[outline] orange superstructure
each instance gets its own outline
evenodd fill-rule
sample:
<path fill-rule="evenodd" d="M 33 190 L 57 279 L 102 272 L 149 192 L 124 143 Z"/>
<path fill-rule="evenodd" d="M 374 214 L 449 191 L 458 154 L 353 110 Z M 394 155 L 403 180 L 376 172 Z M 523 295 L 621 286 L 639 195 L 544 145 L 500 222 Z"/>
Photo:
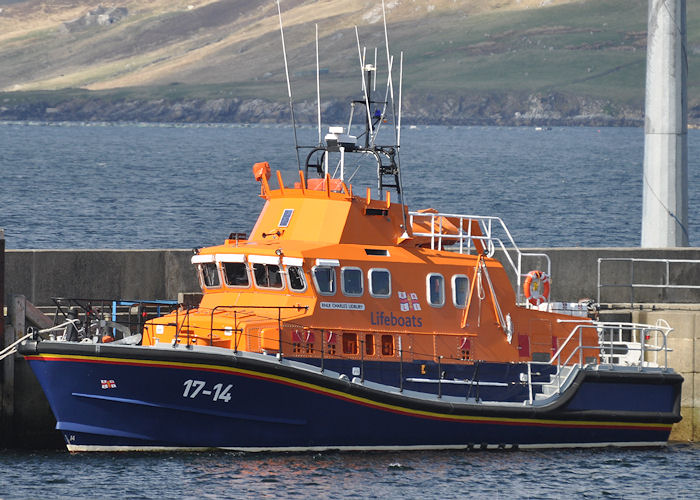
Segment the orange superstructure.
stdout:
<path fill-rule="evenodd" d="M 353 194 L 345 183 L 319 179 L 310 190 L 302 172 L 294 187 L 285 186 L 277 172 L 277 189 L 271 187 L 266 168 L 258 164 L 254 170 L 266 203 L 248 239 L 228 239 L 223 245 L 202 249 L 192 259 L 199 273 L 203 294 L 199 307 L 155 319 L 146 326 L 143 344 L 170 343 L 213 345 L 238 350 L 272 353 L 296 357 L 334 357 L 391 360 L 400 354 L 404 360 L 441 359 L 447 363 L 500 362 L 547 361 L 572 332 L 574 318 L 517 305 L 516 296 L 503 264 L 486 252 L 492 241 L 483 234 L 478 219 L 443 215 L 430 210 L 410 215 L 404 205 Z M 455 246 L 459 240 L 468 240 L 469 252 L 444 249 L 445 244 Z M 598 345 L 594 329 L 588 328 L 584 345 Z"/>

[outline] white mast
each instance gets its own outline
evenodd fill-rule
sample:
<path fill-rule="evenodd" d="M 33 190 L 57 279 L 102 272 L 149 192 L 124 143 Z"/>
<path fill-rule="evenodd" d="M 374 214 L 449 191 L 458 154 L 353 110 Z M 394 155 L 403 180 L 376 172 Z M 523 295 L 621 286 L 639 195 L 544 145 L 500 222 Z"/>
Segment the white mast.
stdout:
<path fill-rule="evenodd" d="M 278 14 L 284 61 L 285 71 L 288 93 L 289 103 L 294 135 L 295 148 L 299 170 L 301 170 L 301 163 L 299 155 L 299 149 L 297 137 L 293 103 L 288 67 L 286 50 L 281 13 L 280 0 L 277 1 Z"/>
<path fill-rule="evenodd" d="M 688 245 L 687 142 L 687 91 L 686 4 L 685 0 L 649 0 L 647 55 L 643 205 L 641 240 L 641 247 L 676 247 Z"/>
<path fill-rule="evenodd" d="M 322 145 L 321 115 L 320 88 L 320 76 L 319 57 L 318 28 L 318 24 L 315 25 L 316 43 L 316 72 L 317 94 L 317 110 L 318 132 L 318 144 Z"/>

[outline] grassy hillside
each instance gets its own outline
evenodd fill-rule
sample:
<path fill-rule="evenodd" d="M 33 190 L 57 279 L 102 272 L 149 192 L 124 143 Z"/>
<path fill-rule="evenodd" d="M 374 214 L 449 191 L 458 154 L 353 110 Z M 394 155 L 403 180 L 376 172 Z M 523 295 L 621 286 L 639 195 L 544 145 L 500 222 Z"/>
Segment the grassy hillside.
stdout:
<path fill-rule="evenodd" d="M 103 6 L 125 6 L 130 14 L 112 25 L 67 29 L 65 23 L 79 18 L 96 6 L 86 1 L 0 1 L 0 89 L 5 90 L 0 105 L 36 101 L 42 103 L 99 97 L 114 102 L 132 99 L 169 101 L 260 98 L 285 103 L 286 90 L 276 5 L 268 0 L 152 0 L 105 2 Z M 637 112 L 643 107 L 645 65 L 647 0 L 386 0 L 391 46 L 398 67 L 399 50 L 404 52 L 404 91 L 407 109 L 449 99 L 471 109 L 480 98 L 490 97 L 492 107 L 517 100 L 525 110 L 529 99 L 548 100 L 560 107 L 595 99 L 609 115 Z M 320 63 L 325 72 L 321 91 L 324 99 L 331 100 L 357 93 L 359 67 L 354 25 L 371 61 L 378 46 L 380 68 L 387 67 L 379 1 L 373 0 L 282 0 L 282 12 L 295 100 L 315 99 L 315 53 L 314 24 L 319 25 Z M 700 2 L 687 2 L 689 78 L 688 100 L 693 116 L 700 116 Z"/>

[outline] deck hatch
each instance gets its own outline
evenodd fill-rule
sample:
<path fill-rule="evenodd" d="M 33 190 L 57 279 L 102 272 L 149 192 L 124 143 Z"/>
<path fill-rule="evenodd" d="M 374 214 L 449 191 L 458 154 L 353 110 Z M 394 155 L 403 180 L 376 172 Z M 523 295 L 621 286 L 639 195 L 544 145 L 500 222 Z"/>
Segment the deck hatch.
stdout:
<path fill-rule="evenodd" d="M 386 249 L 376 249 L 364 248 L 366 255 L 371 256 L 389 256 L 389 251 Z"/>
<path fill-rule="evenodd" d="M 371 215 L 378 216 L 376 215 L 383 216 L 387 216 L 389 211 L 386 209 L 370 208 L 366 208 L 365 211 L 365 215 Z"/>

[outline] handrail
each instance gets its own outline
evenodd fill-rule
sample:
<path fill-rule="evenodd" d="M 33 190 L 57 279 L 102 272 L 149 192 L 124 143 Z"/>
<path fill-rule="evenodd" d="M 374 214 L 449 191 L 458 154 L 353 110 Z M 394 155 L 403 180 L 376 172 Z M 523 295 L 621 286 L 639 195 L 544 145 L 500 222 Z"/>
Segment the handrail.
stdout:
<path fill-rule="evenodd" d="M 218 305 L 211 309 L 210 318 L 210 345 L 213 345 L 213 327 L 214 315 L 217 310 L 226 309 L 234 309 L 234 331 L 236 334 L 240 331 L 237 320 L 236 309 L 277 309 L 278 336 L 279 336 L 278 342 L 280 347 L 279 356 L 281 359 L 282 355 L 282 326 L 281 309 L 295 309 L 298 311 L 304 309 L 308 310 L 309 306 L 302 305 L 286 306 L 263 306 L 241 305 Z M 237 352 L 237 340 L 236 338 L 235 347 Z"/>
<path fill-rule="evenodd" d="M 694 259 L 677 259 L 645 258 L 611 257 L 601 257 L 597 259 L 597 302 L 600 303 L 601 299 L 601 288 L 630 288 L 630 304 L 631 308 L 635 304 L 634 288 L 686 289 L 687 290 L 700 289 L 700 285 L 693 285 L 671 284 L 670 271 L 670 264 L 678 263 L 695 264 L 700 265 L 700 260 Z M 629 283 L 602 283 L 601 266 L 602 262 L 625 262 L 629 263 Z M 648 283 L 635 283 L 635 263 L 653 263 L 664 264 L 663 279 L 663 283 L 658 284 Z"/>
<path fill-rule="evenodd" d="M 620 364 L 614 362 L 615 345 L 624 344 L 628 351 L 640 351 L 639 361 L 632 361 L 628 366 L 637 366 L 640 370 L 645 365 L 653 362 L 645 360 L 645 353 L 654 353 L 654 364 L 658 365 L 658 352 L 664 352 L 664 370 L 668 370 L 668 354 L 667 337 L 673 330 L 665 320 L 658 320 L 655 325 L 621 322 L 601 322 L 577 323 L 567 338 L 557 350 L 549 361 L 550 366 L 556 363 L 557 369 L 557 391 L 560 392 L 562 382 L 560 374 L 562 366 L 568 366 L 574 357 L 578 354 L 578 362 L 572 365 L 581 369 L 585 366 L 583 354 L 586 349 L 599 351 L 598 364 L 613 365 Z M 598 345 L 583 345 L 583 333 L 585 328 L 596 328 L 599 340 Z M 562 360 L 564 351 L 575 338 L 579 340 L 566 359 Z M 647 344 L 651 333 L 654 333 L 653 344 Z M 561 323 L 573 323 L 577 320 L 557 320 Z M 623 332 L 629 334 L 630 340 L 623 340 Z M 662 334 L 662 341 L 660 346 L 658 334 Z M 618 332 L 617 341 L 613 335 L 616 330 Z M 630 344 L 639 344 L 638 348 Z M 609 334 L 606 340 L 606 330 Z M 636 336 L 639 341 L 634 341 Z M 606 359 L 607 363 L 600 360 Z"/>
<path fill-rule="evenodd" d="M 461 254 L 476 252 L 476 242 L 480 242 L 488 257 L 493 257 L 497 249 L 501 250 L 514 276 L 516 285 L 516 299 L 519 304 L 525 303 L 522 287 L 523 279 L 528 274 L 522 272 L 524 257 L 528 257 L 544 259 L 546 263 L 546 272 L 551 278 L 551 261 L 548 255 L 544 253 L 522 252 L 515 242 L 511 233 L 501 218 L 493 216 L 464 215 L 436 212 L 424 212 L 410 211 L 409 216 L 409 225 L 413 229 L 413 236 L 430 238 L 431 249 L 438 250 L 444 250 L 443 240 L 457 240 L 458 244 L 457 252 Z M 430 232 L 416 232 L 414 222 L 421 222 L 429 223 Z M 450 224 L 456 226 L 456 232 L 451 232 L 442 222 L 448 219 L 453 219 Z M 482 233 L 481 235 L 472 234 L 472 222 L 478 223 Z M 506 241 L 495 234 L 499 229 L 503 232 Z"/>

